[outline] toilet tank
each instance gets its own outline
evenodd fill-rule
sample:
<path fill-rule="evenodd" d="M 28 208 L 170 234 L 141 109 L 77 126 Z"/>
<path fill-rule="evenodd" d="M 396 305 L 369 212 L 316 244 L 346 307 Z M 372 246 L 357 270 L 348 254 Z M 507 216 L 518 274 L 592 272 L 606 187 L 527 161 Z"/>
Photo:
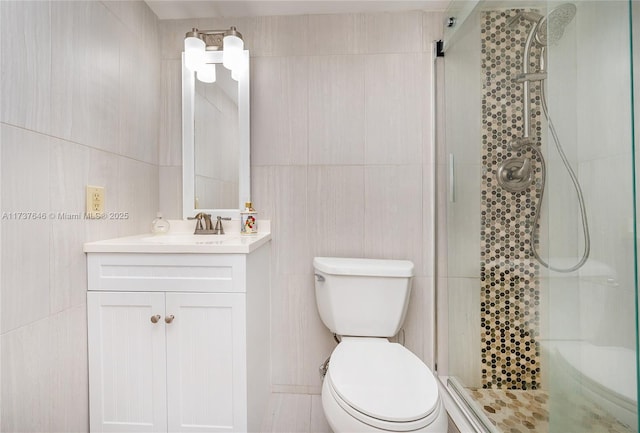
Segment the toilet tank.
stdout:
<path fill-rule="evenodd" d="M 315 272 L 315 290 L 318 309 L 322 322 L 335 334 L 348 336 L 391 337 L 397 334 L 405 318 L 409 299 L 414 266 L 412 262 L 404 260 L 390 260 L 347 258 L 316 257 L 313 261 Z"/>

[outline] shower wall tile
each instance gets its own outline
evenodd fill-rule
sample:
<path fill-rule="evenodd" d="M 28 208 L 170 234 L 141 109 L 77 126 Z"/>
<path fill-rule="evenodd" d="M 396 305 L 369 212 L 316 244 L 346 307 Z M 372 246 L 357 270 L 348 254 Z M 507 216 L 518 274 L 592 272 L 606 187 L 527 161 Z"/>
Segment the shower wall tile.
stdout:
<path fill-rule="evenodd" d="M 406 54 L 391 54 L 371 55 L 365 57 L 365 164 L 401 164 L 420 163 L 422 159 L 422 100 L 424 95 L 420 90 L 426 86 L 421 53 L 408 53 Z"/>
<path fill-rule="evenodd" d="M 597 101 L 598 107 L 593 110 L 578 110 L 579 114 L 577 134 L 582 160 L 587 160 L 606 157 L 612 155 L 628 154 L 631 141 L 629 122 L 631 115 L 630 75 L 629 36 L 628 31 L 621 28 L 620 18 L 628 15 L 629 5 L 624 2 L 610 2 L 605 9 L 597 2 L 577 2 L 577 32 L 580 36 L 580 43 L 576 45 L 577 69 L 580 73 L 575 77 L 577 84 L 577 94 L 576 107 L 588 107 Z M 614 31 L 593 31 L 593 29 L 621 29 Z"/>
<path fill-rule="evenodd" d="M 511 57 L 521 58 L 526 34 L 511 30 L 506 27 L 506 20 L 514 11 L 488 11 L 481 14 L 482 42 L 482 139 L 481 226 L 480 273 L 482 284 L 480 311 L 482 353 L 482 388 L 537 389 L 540 385 L 539 311 L 540 297 L 538 274 L 540 267 L 532 256 L 529 246 L 529 225 L 541 193 L 533 188 L 518 192 L 509 192 L 497 184 L 495 174 L 503 161 L 515 155 L 507 146 L 511 139 L 522 136 L 520 111 L 521 99 L 518 85 L 514 86 L 509 64 Z M 541 131 L 540 85 L 531 85 L 531 131 Z M 536 155 L 526 154 L 532 161 L 535 177 L 540 180 L 542 164 Z"/>
<path fill-rule="evenodd" d="M 330 164 L 362 164 L 364 160 L 365 128 L 365 60 L 363 56 L 319 56 L 309 58 L 309 83 L 314 83 L 309 88 L 309 139 L 309 164 L 315 165 Z"/>
<path fill-rule="evenodd" d="M 477 164 L 456 163 L 454 169 L 455 174 L 454 193 L 454 201 L 448 203 L 448 221 L 449 227 L 448 236 L 448 276 L 453 277 L 462 277 L 473 278 L 480 274 L 480 262 L 479 258 L 482 242 L 480 237 L 481 223 L 479 216 L 481 205 L 481 190 L 480 181 L 482 177 L 482 168 Z M 449 200 L 448 193 L 446 200 Z"/>
<path fill-rule="evenodd" d="M 455 336 L 455 344 L 449 345 L 448 352 L 448 367 L 466 387 L 478 387 L 482 386 L 481 372 L 482 368 L 482 346 L 478 337 L 481 333 L 481 313 L 480 288 L 482 284 L 480 278 L 449 278 L 447 286 L 448 320 L 448 331 L 449 335 Z"/>
<path fill-rule="evenodd" d="M 308 116 L 309 88 L 308 57 L 259 57 L 253 59 L 251 87 L 251 126 L 252 148 L 251 160 L 253 165 L 298 165 L 307 163 L 308 155 Z"/>
<path fill-rule="evenodd" d="M 0 80 L 0 120 L 5 123 L 44 133 L 51 132 L 51 75 L 52 49 L 49 43 L 51 28 L 51 17 L 50 2 L 46 1 L 20 2 L 16 1 L 2 1 L 0 5 L 0 27 L 4 31 L 0 43 L 2 80 Z M 31 29 L 28 33 L 23 29 Z"/>

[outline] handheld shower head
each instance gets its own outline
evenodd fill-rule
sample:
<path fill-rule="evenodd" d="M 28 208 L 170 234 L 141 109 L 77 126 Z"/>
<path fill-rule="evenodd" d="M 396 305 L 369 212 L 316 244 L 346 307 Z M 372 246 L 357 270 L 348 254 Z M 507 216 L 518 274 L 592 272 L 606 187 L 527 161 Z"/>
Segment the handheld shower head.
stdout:
<path fill-rule="evenodd" d="M 576 13 L 576 6 L 571 3 L 565 3 L 552 10 L 544 17 L 540 19 L 536 27 L 536 31 L 535 38 L 536 42 L 542 46 L 555 45 L 561 38 L 567 25 L 572 21 Z"/>

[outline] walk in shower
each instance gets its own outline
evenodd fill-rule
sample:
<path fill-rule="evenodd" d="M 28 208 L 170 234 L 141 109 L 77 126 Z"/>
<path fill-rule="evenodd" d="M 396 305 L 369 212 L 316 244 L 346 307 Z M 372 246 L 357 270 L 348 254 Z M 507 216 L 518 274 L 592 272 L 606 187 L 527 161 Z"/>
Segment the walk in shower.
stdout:
<path fill-rule="evenodd" d="M 633 78 L 634 59 L 639 71 L 638 55 L 633 53 L 633 3 L 625 1 L 454 1 L 448 11 L 444 43 L 444 142 L 439 157 L 442 214 L 440 225 L 447 238 L 440 243 L 438 302 L 446 307 L 439 318 L 438 369 L 442 381 L 479 430 L 510 432 L 638 432 L 637 391 L 637 272 Z"/>

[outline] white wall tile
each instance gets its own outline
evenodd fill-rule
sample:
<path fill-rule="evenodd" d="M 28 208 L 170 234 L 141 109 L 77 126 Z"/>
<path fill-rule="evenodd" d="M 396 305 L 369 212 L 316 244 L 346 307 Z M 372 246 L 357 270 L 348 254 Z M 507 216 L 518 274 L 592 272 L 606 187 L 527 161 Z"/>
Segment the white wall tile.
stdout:
<path fill-rule="evenodd" d="M 422 65 L 422 53 L 410 53 L 406 54 L 386 54 L 365 56 L 365 111 L 366 115 L 365 126 L 365 164 L 408 164 L 422 161 L 422 106 L 423 88 L 427 86 Z"/>
<path fill-rule="evenodd" d="M 363 45 L 364 39 L 365 15 L 361 14 L 329 14 L 327 15 L 310 15 L 308 25 L 308 36 L 309 40 L 308 44 L 309 54 L 317 55 L 354 54 L 364 51 L 365 47 Z"/>
<path fill-rule="evenodd" d="M 364 257 L 364 236 L 367 229 L 364 210 L 364 166 L 309 166 L 308 203 L 308 217 L 314 256 Z"/>
<path fill-rule="evenodd" d="M 312 257 L 319 254 L 413 259 L 420 278 L 408 318 L 408 343 L 421 357 L 430 356 L 424 324 L 430 296 L 432 271 L 426 254 L 431 222 L 423 212 L 430 198 L 424 195 L 430 185 L 423 170 L 431 170 L 429 132 L 425 124 L 430 106 L 425 40 L 442 31 L 439 16 L 417 12 L 399 13 L 262 17 L 238 21 L 226 18 L 200 19 L 195 25 L 201 28 L 221 28 L 236 24 L 252 54 L 252 198 L 261 218 L 272 219 L 273 250 L 272 325 L 274 330 L 272 382 L 274 389 L 301 392 L 319 391 L 320 384 L 317 368 L 336 345 L 318 316 L 312 277 Z M 160 22 L 162 57 L 176 62 L 171 73 L 163 66 L 164 82 L 173 73 L 162 123 L 177 133 L 181 115 L 171 104 L 179 99 L 179 60 L 184 33 L 194 25 L 188 20 Z M 162 190 L 177 173 L 177 146 L 162 144 L 160 158 L 160 172 Z M 179 194 L 174 191 L 161 200 L 163 210 L 170 208 L 168 202 Z"/>
<path fill-rule="evenodd" d="M 51 212 L 56 216 L 50 218 L 51 229 L 50 246 L 50 281 L 51 313 L 59 312 L 72 306 L 81 304 L 85 301 L 86 291 L 86 257 L 82 250 L 85 234 L 86 222 L 84 218 L 86 195 L 85 186 L 88 182 L 89 160 L 89 151 L 86 147 L 73 143 L 51 138 L 50 177 Z"/>
<path fill-rule="evenodd" d="M 51 416 L 48 431 L 53 432 L 88 432 L 89 414 L 86 408 L 88 404 L 88 371 L 87 348 L 86 305 L 82 304 L 67 310 L 48 319 L 51 347 L 46 359 L 51 360 L 50 383 L 50 396 L 45 399 L 50 407 Z"/>
<path fill-rule="evenodd" d="M 182 63 L 181 59 L 162 60 L 161 71 L 161 99 L 160 122 L 159 147 L 159 164 L 167 166 L 182 166 Z"/>
<path fill-rule="evenodd" d="M 158 26 L 160 34 L 161 50 L 161 60 L 181 60 L 181 54 L 184 48 L 184 42 L 185 34 L 195 28 L 199 27 L 197 19 L 182 19 L 180 20 L 160 20 Z"/>
<path fill-rule="evenodd" d="M 407 12 L 365 14 L 364 49 L 364 53 L 394 53 L 417 52 L 422 51 L 422 12 L 418 11 L 411 11 Z"/>
<path fill-rule="evenodd" d="M 365 116 L 364 58 L 360 56 L 323 56 L 309 58 L 309 164 L 362 164 L 364 160 Z"/>
<path fill-rule="evenodd" d="M 251 79 L 251 160 L 254 165 L 269 165 L 280 164 L 287 165 L 306 164 L 308 156 L 308 58 L 304 57 L 259 57 L 253 59 Z"/>
<path fill-rule="evenodd" d="M 432 41 L 443 40 L 444 12 L 424 12 L 422 15 L 423 48 L 423 51 L 431 53 L 432 51 Z"/>
<path fill-rule="evenodd" d="M 50 210 L 49 193 L 49 137 L 2 124 L 1 135 L 3 158 L 1 193 L 2 197 L 2 212 L 10 215 L 2 223 L 2 268 L 6 270 L 2 275 L 2 310 L 0 328 L 2 333 L 47 316 L 49 309 L 49 247 L 50 225 L 48 214 Z M 41 216 L 37 218 L 33 217 L 34 212 Z M 14 271 L 6 272 L 7 268 Z"/>
<path fill-rule="evenodd" d="M 310 275 L 312 270 L 312 256 L 309 242 L 311 237 L 308 214 L 307 193 L 307 166 L 285 166 L 283 167 L 275 167 L 270 173 L 273 178 L 266 183 L 273 187 L 266 199 L 262 198 L 254 203 L 257 207 L 261 203 L 271 203 L 273 211 L 272 215 L 273 221 L 271 225 L 275 253 L 272 262 L 275 272 L 279 275 Z"/>
<path fill-rule="evenodd" d="M 424 299 L 427 295 L 426 290 L 426 286 L 429 282 L 427 278 L 421 277 L 417 277 L 412 279 L 412 286 L 405 321 L 402 327 L 404 334 L 404 346 L 422 359 L 424 359 L 424 354 L 425 344 L 427 343 L 425 335 L 429 331 L 426 327 L 429 317 L 424 309 Z M 402 344 L 402 334 L 400 333 L 396 338 Z"/>
<path fill-rule="evenodd" d="M 159 166 L 159 208 L 165 219 L 182 219 L 182 166 L 174 167 Z"/>
<path fill-rule="evenodd" d="M 423 269 L 423 234 L 422 173 L 420 165 L 407 165 L 403 166 L 366 166 L 365 174 L 365 257 L 388 259 L 402 259 L 411 260 L 415 266 L 416 275 L 420 276 L 419 272 Z"/>
<path fill-rule="evenodd" d="M 275 384 L 300 384 L 305 383 L 305 365 L 304 367 L 306 339 L 305 331 L 307 314 L 304 287 L 300 287 L 297 283 L 300 278 L 296 277 L 278 275 L 272 280 L 271 297 L 272 333 L 271 349 L 272 357 L 272 379 Z"/>
<path fill-rule="evenodd" d="M 158 167 L 153 165 L 123 158 L 118 160 L 118 175 L 119 183 L 117 187 L 118 193 L 116 200 L 112 209 L 117 212 L 126 212 L 133 217 L 121 220 L 109 221 L 118 226 L 118 237 L 151 232 L 151 223 L 156 216 L 158 209 L 158 194 L 152 194 L 157 191 L 158 179 Z"/>
<path fill-rule="evenodd" d="M 119 75 L 120 33 L 122 25 L 100 2 L 51 2 L 52 85 L 52 131 L 55 136 L 109 151 L 117 152 L 118 148 L 119 101 L 120 89 Z"/>
<path fill-rule="evenodd" d="M 315 394 L 311 396 L 311 416 L 310 433 L 328 433 L 332 432 L 332 431 L 326 419 L 322 405 L 321 395 Z"/>
<path fill-rule="evenodd" d="M 308 15 L 300 15 L 298 16 L 267 16 L 257 17 L 253 42 L 250 46 L 251 51 L 254 56 L 274 56 L 285 55 L 289 56 L 300 55 L 306 55 L 308 51 Z"/>
<path fill-rule="evenodd" d="M 3 410 L 0 427 L 1 431 L 14 432 L 18 431 L 41 432 L 49 431 L 51 415 L 49 403 L 52 399 L 50 360 L 51 352 L 51 331 L 48 319 L 44 319 L 11 332 L 0 335 L 0 340 L 2 347 L 0 370 L 2 384 L 0 388 Z"/>
<path fill-rule="evenodd" d="M 2 2 L 2 76 L 16 76 L 11 95 L 26 101 L 31 108 L 23 110 L 20 104 L 10 98 L 2 98 L 14 107 L 8 111 L 2 106 L 2 121 L 14 122 L 22 128 L 14 128 L 3 122 L 1 128 L 2 156 L 1 181 L 2 211 L 43 211 L 48 215 L 45 221 L 2 221 L 1 332 L 2 431 L 88 431 L 88 396 L 86 350 L 86 266 L 82 246 L 84 241 L 115 237 L 121 232 L 132 233 L 147 227 L 158 207 L 158 135 L 160 72 L 157 20 L 143 2 L 106 5 L 101 2 Z M 121 202 L 130 206 L 130 218 L 122 221 L 109 220 L 87 221 L 55 219 L 49 212 L 83 212 L 85 208 L 85 188 L 87 184 L 105 186 L 107 210 L 114 210 Z M 23 33 L 37 43 L 37 50 L 22 46 L 19 57 L 5 47 L 5 41 L 19 48 Z M 131 123 L 121 122 L 121 107 L 131 108 Z M 47 83 L 45 93 L 53 95 L 48 100 L 41 95 L 43 79 Z M 41 113 L 51 110 L 51 123 Z M 22 77 L 30 88 L 21 89 Z M 33 70 L 38 70 L 38 77 L 29 77 Z M 131 32 L 130 25 L 141 20 Z"/>
<path fill-rule="evenodd" d="M 3 349 L 0 374 L 3 380 L 2 392 L 3 414 L 0 427 L 1 431 L 62 432 L 88 432 L 88 410 L 82 408 L 87 406 L 88 396 L 86 342 L 86 310 L 83 305 L 4 334 L 0 338 Z"/>
<path fill-rule="evenodd" d="M 45 133 L 49 133 L 51 126 L 51 46 L 49 42 L 51 26 L 50 2 L 44 1 L 25 2 L 11 1 L 2 1 L 0 5 L 0 27 L 2 31 L 0 50 L 2 54 L 0 65 L 2 71 L 0 107 L 0 118 L 3 122 Z"/>

